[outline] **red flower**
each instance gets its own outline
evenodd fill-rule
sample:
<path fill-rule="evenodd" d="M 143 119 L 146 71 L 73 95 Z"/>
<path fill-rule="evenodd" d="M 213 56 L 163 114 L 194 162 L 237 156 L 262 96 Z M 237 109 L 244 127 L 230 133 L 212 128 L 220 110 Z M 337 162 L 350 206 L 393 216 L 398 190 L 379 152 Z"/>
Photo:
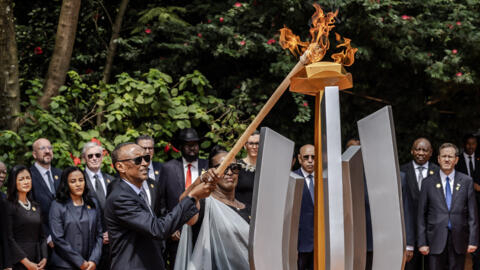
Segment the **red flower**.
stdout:
<path fill-rule="evenodd" d="M 207 22 L 210 23 L 213 21 L 210 19 L 208 19 Z"/>
<path fill-rule="evenodd" d="M 445 25 L 450 29 L 452 29 L 454 26 L 450 24 Z"/>
<path fill-rule="evenodd" d="M 88 68 L 85 70 L 85 74 L 89 74 L 93 72 L 94 71 L 90 68 Z"/>
<path fill-rule="evenodd" d="M 146 30 L 145 28 L 145 33 L 147 34 L 151 34 L 151 29 L 147 28 Z"/>
<path fill-rule="evenodd" d="M 458 77 L 462 76 L 464 74 L 461 72 L 457 72 L 456 75 Z"/>
<path fill-rule="evenodd" d="M 407 15 L 403 15 L 400 17 L 404 20 L 408 20 L 412 18 L 411 17 Z"/>
<path fill-rule="evenodd" d="M 233 5 L 236 7 L 240 7 L 243 5 L 239 2 L 237 2 Z"/>
<path fill-rule="evenodd" d="M 202 38 L 202 34 L 200 33 L 199 33 L 196 35 L 200 38 Z"/>
<path fill-rule="evenodd" d="M 220 22 L 224 22 L 224 18 L 222 17 L 220 17 L 219 20 Z"/>
<path fill-rule="evenodd" d="M 164 148 L 164 152 L 167 153 L 170 151 L 170 143 L 168 143 Z"/>
<path fill-rule="evenodd" d="M 38 55 L 43 54 L 43 51 L 41 47 L 38 46 L 34 48 L 34 54 Z"/>
<path fill-rule="evenodd" d="M 177 152 L 181 152 L 177 149 L 172 145 L 173 146 L 171 146 L 173 151 L 179 153 Z"/>
<path fill-rule="evenodd" d="M 459 20 L 458 22 L 457 20 L 456 25 L 460 26 L 462 24 Z"/>
<path fill-rule="evenodd" d="M 276 40 L 274 39 L 269 39 L 267 42 L 268 46 L 269 45 L 276 43 Z"/>
<path fill-rule="evenodd" d="M 77 166 L 81 164 L 81 162 L 80 158 L 76 157 L 74 157 L 73 161 L 75 166 Z"/>
<path fill-rule="evenodd" d="M 457 49 L 453 49 L 451 52 L 453 53 L 451 54 L 457 54 L 458 50 L 457 52 Z"/>
<path fill-rule="evenodd" d="M 303 104 L 304 107 L 308 107 L 308 102 L 305 101 Z"/>
<path fill-rule="evenodd" d="M 101 142 L 96 138 L 92 138 L 91 141 L 92 142 L 93 142 L 99 145 L 100 146 L 101 146 Z"/>
<path fill-rule="evenodd" d="M 247 43 L 243 40 L 242 41 L 241 40 L 239 44 L 242 46 L 243 46 Z"/>

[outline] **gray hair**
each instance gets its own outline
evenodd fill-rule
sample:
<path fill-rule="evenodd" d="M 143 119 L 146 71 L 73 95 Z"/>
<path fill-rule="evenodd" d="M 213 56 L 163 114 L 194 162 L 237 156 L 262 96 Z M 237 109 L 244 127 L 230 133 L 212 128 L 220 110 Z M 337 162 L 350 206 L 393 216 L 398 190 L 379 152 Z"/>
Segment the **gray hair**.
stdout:
<path fill-rule="evenodd" d="M 459 150 L 458 148 L 455 144 L 451 143 L 450 143 L 446 142 L 448 143 L 443 143 L 439 148 L 438 153 L 439 151 L 439 155 L 440 155 L 440 151 L 443 149 L 448 148 L 453 148 L 455 151 L 455 155 L 458 156 L 459 156 Z"/>
<path fill-rule="evenodd" d="M 94 147 L 100 147 L 102 152 L 103 152 L 104 148 L 96 143 L 97 142 L 88 142 L 84 144 L 82 151 L 82 156 L 84 156 L 87 150 Z"/>

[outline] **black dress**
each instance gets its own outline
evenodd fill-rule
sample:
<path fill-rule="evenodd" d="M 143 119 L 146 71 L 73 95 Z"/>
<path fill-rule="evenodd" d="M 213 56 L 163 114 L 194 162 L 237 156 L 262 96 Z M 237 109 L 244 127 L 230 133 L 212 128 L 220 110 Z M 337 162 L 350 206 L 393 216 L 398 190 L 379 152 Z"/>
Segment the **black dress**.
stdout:
<path fill-rule="evenodd" d="M 255 172 L 255 167 L 251 165 L 246 164 L 242 159 L 237 163 L 241 163 L 242 168 L 240 171 L 238 179 L 238 183 L 235 192 L 235 196 L 237 200 L 245 204 L 250 208 L 252 205 L 253 190 L 254 186 Z"/>
<path fill-rule="evenodd" d="M 2 221 L 0 223 L 0 269 L 3 269 L 11 267 L 10 258 L 11 256 L 9 252 L 10 251 L 7 238 L 8 223 L 7 212 L 7 205 L 3 197 L 0 197 L 0 216 L 2 217 Z"/>
<path fill-rule="evenodd" d="M 20 261 L 25 258 L 26 258 L 35 263 L 40 262 L 43 258 L 47 258 L 47 248 L 45 236 L 43 232 L 40 209 L 37 203 L 32 202 L 31 209 L 27 210 L 21 206 L 20 206 L 18 202 L 8 202 L 8 217 L 9 221 L 8 240 L 11 251 L 11 260 L 13 265 L 13 269 L 26 269 Z"/>

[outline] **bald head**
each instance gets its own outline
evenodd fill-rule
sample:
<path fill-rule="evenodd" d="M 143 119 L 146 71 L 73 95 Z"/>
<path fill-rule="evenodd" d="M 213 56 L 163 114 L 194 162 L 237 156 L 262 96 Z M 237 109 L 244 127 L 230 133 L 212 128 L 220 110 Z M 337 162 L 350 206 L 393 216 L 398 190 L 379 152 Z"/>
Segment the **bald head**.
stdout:
<path fill-rule="evenodd" d="M 7 169 L 5 164 L 1 161 L 0 162 L 0 187 L 2 187 L 5 182 L 7 173 Z"/>
<path fill-rule="evenodd" d="M 314 146 L 310 144 L 306 144 L 301 147 L 299 151 L 298 159 L 301 166 L 306 172 L 310 174 L 313 173 L 314 169 L 315 150 Z"/>
<path fill-rule="evenodd" d="M 53 153 L 53 149 L 51 144 L 49 140 L 45 138 L 38 138 L 32 145 L 32 154 L 36 162 L 41 166 L 47 169 L 49 169 L 54 156 Z"/>
<path fill-rule="evenodd" d="M 428 139 L 422 137 L 415 140 L 412 146 L 411 153 L 415 162 L 419 165 L 423 165 L 427 162 L 428 162 L 432 154 L 432 148 L 431 144 Z"/>

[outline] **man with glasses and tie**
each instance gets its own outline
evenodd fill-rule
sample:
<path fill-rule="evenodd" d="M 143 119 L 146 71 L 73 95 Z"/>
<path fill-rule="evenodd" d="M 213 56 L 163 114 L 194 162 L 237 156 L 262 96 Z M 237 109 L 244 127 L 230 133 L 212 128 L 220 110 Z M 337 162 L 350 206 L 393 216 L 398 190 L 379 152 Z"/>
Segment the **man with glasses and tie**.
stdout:
<path fill-rule="evenodd" d="M 166 269 L 162 256 L 160 241 L 169 237 L 198 212 L 196 205 L 199 199 L 208 197 L 215 188 L 215 184 L 218 179 L 213 170 L 207 171 L 208 179 L 213 179 L 213 182 L 195 181 L 189 191 L 187 197 L 183 198 L 166 216 L 158 218 L 153 212 L 142 184 L 148 177 L 148 165 L 150 161 L 150 157 L 143 148 L 134 143 L 124 143 L 117 146 L 112 153 L 112 161 L 119 176 L 111 185 L 105 208 L 105 219 L 110 238 L 111 252 L 111 269 L 119 270 L 136 269 Z"/>
<path fill-rule="evenodd" d="M 310 144 L 306 144 L 299 149 L 298 160 L 301 166 L 298 170 L 293 172 L 305 178 L 305 181 L 303 191 L 299 224 L 298 243 L 298 269 L 301 270 L 313 269 L 314 219 L 314 168 L 315 150 L 314 146 Z"/>
<path fill-rule="evenodd" d="M 477 206 L 474 191 L 472 178 L 454 169 L 458 161 L 458 148 L 452 143 L 443 143 L 439 149 L 438 161 L 440 166 L 440 171 L 423 180 L 420 195 L 417 222 L 419 251 L 424 255 L 428 255 L 428 269 L 433 270 L 443 269 L 454 270 L 464 270 L 466 252 L 473 253 L 478 247 L 478 223 Z"/>
<path fill-rule="evenodd" d="M 429 161 L 432 155 L 432 147 L 430 142 L 427 138 L 420 137 L 414 141 L 411 149 L 411 153 L 413 160 L 401 166 L 400 170 L 406 174 L 406 182 L 407 182 L 411 208 L 404 210 L 414 212 L 409 214 L 412 219 L 413 224 L 417 224 L 417 216 L 418 202 L 420 194 L 421 185 L 424 179 L 433 174 L 438 172 L 439 168 L 437 165 Z M 413 258 L 405 264 L 405 270 L 418 270 L 427 269 L 427 261 L 418 250 L 416 243 L 413 247 L 409 246 L 408 249 L 414 249 Z M 417 239 L 416 230 L 414 230 L 414 239 Z"/>
<path fill-rule="evenodd" d="M 51 163 L 54 157 L 53 149 L 49 140 L 45 138 L 39 138 L 32 145 L 32 155 L 35 161 L 35 162 L 30 169 L 32 176 L 32 186 L 33 200 L 40 204 L 44 232 L 47 237 L 48 247 L 53 248 L 54 245 L 51 238 L 51 233 L 49 225 L 49 211 L 51 203 L 55 198 L 57 189 L 62 171 L 51 166 Z"/>
<path fill-rule="evenodd" d="M 83 147 L 81 156 L 86 165 L 85 168 L 86 183 L 89 189 L 89 196 L 94 197 L 99 204 L 98 207 L 102 213 L 104 208 L 107 195 L 108 186 L 114 179 L 114 177 L 106 173 L 101 171 L 104 157 L 104 148 L 95 142 L 86 142 Z M 102 256 L 98 266 L 99 269 L 109 269 L 109 240 L 104 218 L 102 214 L 102 219 L 103 239 Z"/>
<path fill-rule="evenodd" d="M 480 159 L 476 156 L 477 142 L 477 138 L 472 134 L 466 134 L 463 139 L 463 153 L 460 155 L 459 160 L 455 168 L 456 170 L 465 174 L 469 176 L 473 179 L 474 183 L 474 187 L 476 195 L 477 201 L 477 207 L 480 211 Z M 473 270 L 480 270 L 480 255 L 478 250 L 472 254 Z"/>

